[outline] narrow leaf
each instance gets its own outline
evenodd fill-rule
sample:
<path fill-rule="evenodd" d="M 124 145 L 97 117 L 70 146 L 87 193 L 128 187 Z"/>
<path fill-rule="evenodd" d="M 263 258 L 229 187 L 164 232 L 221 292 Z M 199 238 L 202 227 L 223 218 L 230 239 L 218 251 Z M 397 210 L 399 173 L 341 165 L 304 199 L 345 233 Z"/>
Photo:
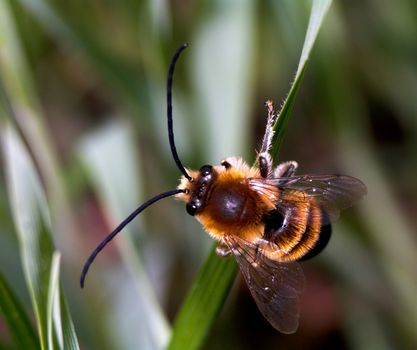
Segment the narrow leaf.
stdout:
<path fill-rule="evenodd" d="M 39 343 L 34 329 L 27 315 L 17 297 L 8 285 L 3 275 L 0 272 L 0 310 L 11 334 L 12 335 L 16 346 L 22 349 L 39 349 Z"/>
<path fill-rule="evenodd" d="M 276 159 L 285 131 L 288 121 L 295 99 L 297 93 L 309 59 L 311 51 L 317 38 L 318 32 L 321 26 L 325 16 L 331 4 L 332 0 L 315 0 L 313 3 L 306 35 L 300 59 L 295 77 L 290 90 L 283 104 L 274 127 L 275 134 L 271 153 L 273 159 Z"/>
<path fill-rule="evenodd" d="M 5 130 L 4 145 L 9 193 L 12 210 L 19 240 L 25 276 L 35 311 L 42 350 L 47 348 L 47 337 L 46 296 L 50 264 L 50 260 L 46 252 L 51 249 L 51 241 L 46 228 L 45 221 L 49 221 L 47 210 L 46 201 L 41 190 L 40 183 L 23 145 L 12 127 L 8 125 Z"/>
<path fill-rule="evenodd" d="M 58 45 L 71 46 L 81 51 L 93 64 L 108 81 L 122 92 L 122 96 L 128 96 L 132 102 L 132 106 L 139 105 L 147 105 L 146 97 L 146 93 L 137 82 L 140 81 L 140 74 L 134 67 L 129 65 L 124 62 L 110 50 L 107 50 L 103 45 L 99 44 L 99 40 L 95 40 L 88 31 L 84 31 L 80 28 L 72 25 L 64 16 L 60 16 L 53 6 L 51 2 L 44 0 L 19 0 L 22 6 L 29 11 L 43 28 L 54 40 Z"/>
<path fill-rule="evenodd" d="M 79 349 L 78 343 L 72 321 L 69 317 L 69 310 L 65 299 L 62 294 L 59 281 L 60 269 L 60 263 L 61 255 L 57 250 L 53 254 L 51 264 L 51 270 L 48 294 L 48 304 L 47 308 L 48 314 L 48 324 L 51 328 L 49 333 L 50 337 L 49 339 L 50 348 L 59 347 L 59 349 Z"/>
<path fill-rule="evenodd" d="M 115 226 L 133 210 L 138 204 L 141 193 L 138 179 L 144 178 L 138 172 L 139 161 L 130 129 L 126 124 L 112 123 L 85 137 L 79 146 L 79 154 L 95 188 L 101 204 L 108 215 L 111 226 Z M 123 260 L 134 278 L 123 281 L 124 288 L 113 292 L 114 299 L 111 304 L 112 310 L 112 324 L 116 323 L 115 327 L 119 336 L 119 346 L 126 348 L 144 348 L 159 349 L 166 345 L 170 335 L 170 327 L 155 297 L 155 293 L 147 275 L 140 256 L 134 247 L 134 243 L 129 233 L 131 226 L 125 228 L 114 242 L 120 250 Z M 106 279 L 116 278 L 120 279 L 120 276 L 108 275 Z M 128 315 L 120 310 L 130 310 Z M 140 218 L 136 218 L 135 223 L 140 222 Z"/>
<path fill-rule="evenodd" d="M 59 261 L 60 257 L 59 253 L 55 253 L 52 258 L 51 263 L 50 277 L 48 289 L 47 304 L 47 328 L 48 342 L 48 346 L 51 350 L 54 346 L 53 341 L 52 326 L 53 316 L 52 318 L 53 312 L 53 305 L 54 307 L 56 297 L 58 293 L 57 291 L 59 282 L 58 278 L 59 274 Z M 62 336 L 60 326 L 58 332 L 58 337 L 57 335 L 59 347 L 62 349 Z"/>
<path fill-rule="evenodd" d="M 41 348 L 46 349 L 52 348 L 51 335 L 52 330 L 51 311 L 48 305 L 48 295 L 50 294 L 51 282 L 55 283 L 51 273 L 56 273 L 56 267 L 53 263 L 53 244 L 50 233 L 50 223 L 49 212 L 45 196 L 38 176 L 26 149 L 18 135 L 10 123 L 6 123 L 3 135 L 3 147 L 5 156 L 6 174 L 10 202 L 20 246 L 23 269 L 35 312 L 40 340 Z M 55 327 L 61 327 L 60 323 L 54 322 Z M 65 326 L 71 328 L 68 322 Z M 69 314 L 65 318 L 70 319 Z M 77 350 L 78 347 L 71 347 Z"/>
<path fill-rule="evenodd" d="M 207 336 L 212 324 L 218 315 L 229 292 L 236 275 L 237 265 L 233 258 L 220 258 L 215 252 L 215 247 L 213 247 L 188 294 L 176 319 L 172 337 L 168 348 L 169 350 L 192 349 L 196 349 L 200 348 Z"/>

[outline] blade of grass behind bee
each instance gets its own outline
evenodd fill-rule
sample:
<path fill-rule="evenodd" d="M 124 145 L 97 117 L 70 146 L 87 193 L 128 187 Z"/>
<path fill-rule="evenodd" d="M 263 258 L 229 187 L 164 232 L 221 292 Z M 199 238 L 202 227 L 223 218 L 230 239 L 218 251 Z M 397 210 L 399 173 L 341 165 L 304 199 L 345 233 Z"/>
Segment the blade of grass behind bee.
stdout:
<path fill-rule="evenodd" d="M 7 283 L 3 275 L 0 272 L 0 311 L 14 340 L 15 345 L 23 349 L 39 349 L 39 342 L 37 338 L 36 333 L 27 315 L 14 292 Z"/>
<path fill-rule="evenodd" d="M 89 59 L 92 64 L 109 83 L 121 92 L 120 97 L 125 98 L 126 103 L 135 110 L 138 106 L 147 106 L 147 92 L 142 83 L 138 84 L 142 79 L 141 73 L 134 67 L 124 62 L 110 50 L 106 48 L 86 30 L 72 25 L 68 19 L 60 15 L 55 9 L 52 3 L 44 0 L 19 0 L 20 5 L 33 15 L 44 29 L 54 40 L 57 45 L 69 46 L 78 49 Z"/>
<path fill-rule="evenodd" d="M 69 259 L 75 259 L 77 248 L 77 244 L 73 234 L 76 230 L 76 224 L 72 214 L 64 184 L 63 177 L 55 147 L 45 122 L 45 114 L 41 106 L 38 94 L 26 52 L 23 47 L 24 38 L 19 29 L 18 20 L 18 15 L 13 9 L 17 3 L 9 1 L 0 1 L 0 35 L 2 39 L 0 45 L 0 72 L 2 87 L 7 95 L 3 100 L 6 118 L 17 125 L 16 129 L 21 133 L 33 158 L 40 176 L 44 182 L 54 227 L 54 234 L 58 244 Z"/>
<path fill-rule="evenodd" d="M 168 347 L 169 350 L 180 349 L 200 349 L 213 322 L 220 310 L 230 290 L 236 275 L 237 270 L 237 266 L 233 258 L 225 259 L 217 256 L 214 245 L 200 271 L 184 302 L 175 322 L 172 338 Z"/>
<path fill-rule="evenodd" d="M 70 317 L 68 306 L 64 295 L 61 290 L 60 282 L 60 269 L 61 253 L 57 251 L 54 251 L 51 261 L 51 272 L 50 276 L 47 303 L 48 321 L 55 332 L 50 335 L 52 335 L 49 340 L 49 347 L 52 349 L 79 349 L 74 327 Z"/>
<path fill-rule="evenodd" d="M 172 350 L 181 349 L 196 349 L 201 348 L 212 324 L 220 311 L 234 280 L 237 269 L 236 264 L 232 259 L 224 259 L 217 256 L 213 248 L 202 267 L 179 312 L 174 325 L 172 336 L 168 349 Z M 315 0 L 312 6 L 308 28 L 299 64 L 294 82 L 281 110 L 275 128 L 275 137 L 272 150 L 275 157 L 278 152 L 280 145 L 296 94 L 300 85 L 310 53 L 324 18 L 331 4 L 331 0 Z"/>
<path fill-rule="evenodd" d="M 112 226 L 119 222 L 137 205 L 142 194 L 138 179 L 142 179 L 138 158 L 130 126 L 115 122 L 87 135 L 79 145 L 79 155 L 95 189 L 101 205 L 107 214 Z M 150 282 L 142 262 L 142 257 L 138 254 L 133 238 L 130 234 L 131 226 L 125 228 L 115 241 L 126 265 L 133 278 L 124 278 L 124 274 L 113 275 L 109 274 L 105 279 L 117 278 L 118 282 L 111 281 L 109 285 L 120 284 L 120 278 L 123 278 L 123 287 L 116 290 L 112 289 L 113 301 L 109 304 L 112 309 L 112 327 L 118 331 L 113 333 L 119 348 L 129 349 L 133 348 L 160 349 L 165 345 L 170 335 L 170 327 L 155 296 L 156 294 Z M 132 225 L 136 224 L 142 220 L 137 218 Z M 102 289 L 102 283 L 95 283 Z"/>
<path fill-rule="evenodd" d="M 53 257 L 54 250 L 51 235 L 49 211 L 40 180 L 28 153 L 20 137 L 9 122 L 5 122 L 3 127 L 2 144 L 5 157 L 5 165 L 10 204 L 15 224 L 19 242 L 24 273 L 35 313 L 41 349 L 47 349 L 54 348 L 51 338 L 59 341 L 59 336 L 63 334 L 62 348 L 69 349 L 79 349 L 70 315 L 66 315 L 60 319 L 52 319 L 52 309 L 49 305 L 48 296 L 54 288 L 54 283 L 53 273 L 56 269 Z M 0 116 L 4 122 L 7 118 L 5 105 L 9 103 L 3 98 L 0 102 Z M 64 312 L 68 312 L 67 308 L 63 308 Z M 70 338 L 72 342 L 65 342 Z"/>
<path fill-rule="evenodd" d="M 331 4 L 332 0 L 317 0 L 313 2 L 306 35 L 300 59 L 294 80 L 290 90 L 278 114 L 278 117 L 273 129 L 275 133 L 271 153 L 273 159 L 276 159 L 281 142 L 283 138 L 288 121 L 290 113 L 294 104 L 295 98 L 297 93 L 309 59 L 311 51 L 325 16 Z"/>

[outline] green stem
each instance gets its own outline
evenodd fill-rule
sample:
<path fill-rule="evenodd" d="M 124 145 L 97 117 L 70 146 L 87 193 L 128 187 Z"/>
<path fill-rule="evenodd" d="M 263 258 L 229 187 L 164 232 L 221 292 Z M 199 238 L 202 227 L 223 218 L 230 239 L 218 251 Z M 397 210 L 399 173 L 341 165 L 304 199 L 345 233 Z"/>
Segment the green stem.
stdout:
<path fill-rule="evenodd" d="M 168 346 L 168 350 L 199 349 L 205 340 L 213 322 L 219 313 L 230 290 L 236 275 L 237 269 L 237 265 L 233 258 L 221 258 L 215 252 L 215 245 L 214 245 L 207 258 L 197 278 L 189 292 L 177 317 L 174 324 L 172 337 Z"/>

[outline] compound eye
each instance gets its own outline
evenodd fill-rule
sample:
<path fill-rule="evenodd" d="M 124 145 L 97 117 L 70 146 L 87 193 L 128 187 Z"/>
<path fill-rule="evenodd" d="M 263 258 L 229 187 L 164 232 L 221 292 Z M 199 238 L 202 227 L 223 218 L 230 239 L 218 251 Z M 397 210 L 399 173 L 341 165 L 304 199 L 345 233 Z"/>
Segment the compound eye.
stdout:
<path fill-rule="evenodd" d="M 210 165 L 205 165 L 200 168 L 200 172 L 203 177 L 210 175 L 212 172 L 212 166 Z"/>
<path fill-rule="evenodd" d="M 189 215 L 194 216 L 196 214 L 198 207 L 195 202 L 190 202 L 186 204 L 186 210 Z"/>

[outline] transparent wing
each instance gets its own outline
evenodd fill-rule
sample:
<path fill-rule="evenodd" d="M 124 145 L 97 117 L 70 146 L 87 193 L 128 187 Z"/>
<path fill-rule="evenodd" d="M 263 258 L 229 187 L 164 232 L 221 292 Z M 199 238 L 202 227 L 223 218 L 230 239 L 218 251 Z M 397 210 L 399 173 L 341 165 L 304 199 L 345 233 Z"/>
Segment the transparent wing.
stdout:
<path fill-rule="evenodd" d="M 367 192 L 366 186 L 359 180 L 353 177 L 341 175 L 299 175 L 290 177 L 267 179 L 250 179 L 250 185 L 257 191 L 265 194 L 272 193 L 276 193 L 277 188 L 283 192 L 280 196 L 283 200 L 278 200 L 277 207 L 284 207 L 287 205 L 294 205 L 294 203 L 286 203 L 284 199 L 286 198 L 285 194 L 290 191 L 298 191 L 303 194 L 296 197 L 292 197 L 293 201 L 304 202 L 314 199 L 317 204 L 327 213 L 329 220 L 333 220 L 338 217 L 340 211 L 353 205 L 361 199 Z"/>
<path fill-rule="evenodd" d="M 288 334 L 293 333 L 298 329 L 299 311 L 299 294 L 303 291 L 305 280 L 301 267 L 296 262 L 286 263 L 282 263 L 271 260 L 267 258 L 262 250 L 255 244 L 250 243 L 240 238 L 228 236 L 223 239 L 234 255 L 237 261 L 251 293 L 259 309 L 266 319 L 279 331 Z"/>

